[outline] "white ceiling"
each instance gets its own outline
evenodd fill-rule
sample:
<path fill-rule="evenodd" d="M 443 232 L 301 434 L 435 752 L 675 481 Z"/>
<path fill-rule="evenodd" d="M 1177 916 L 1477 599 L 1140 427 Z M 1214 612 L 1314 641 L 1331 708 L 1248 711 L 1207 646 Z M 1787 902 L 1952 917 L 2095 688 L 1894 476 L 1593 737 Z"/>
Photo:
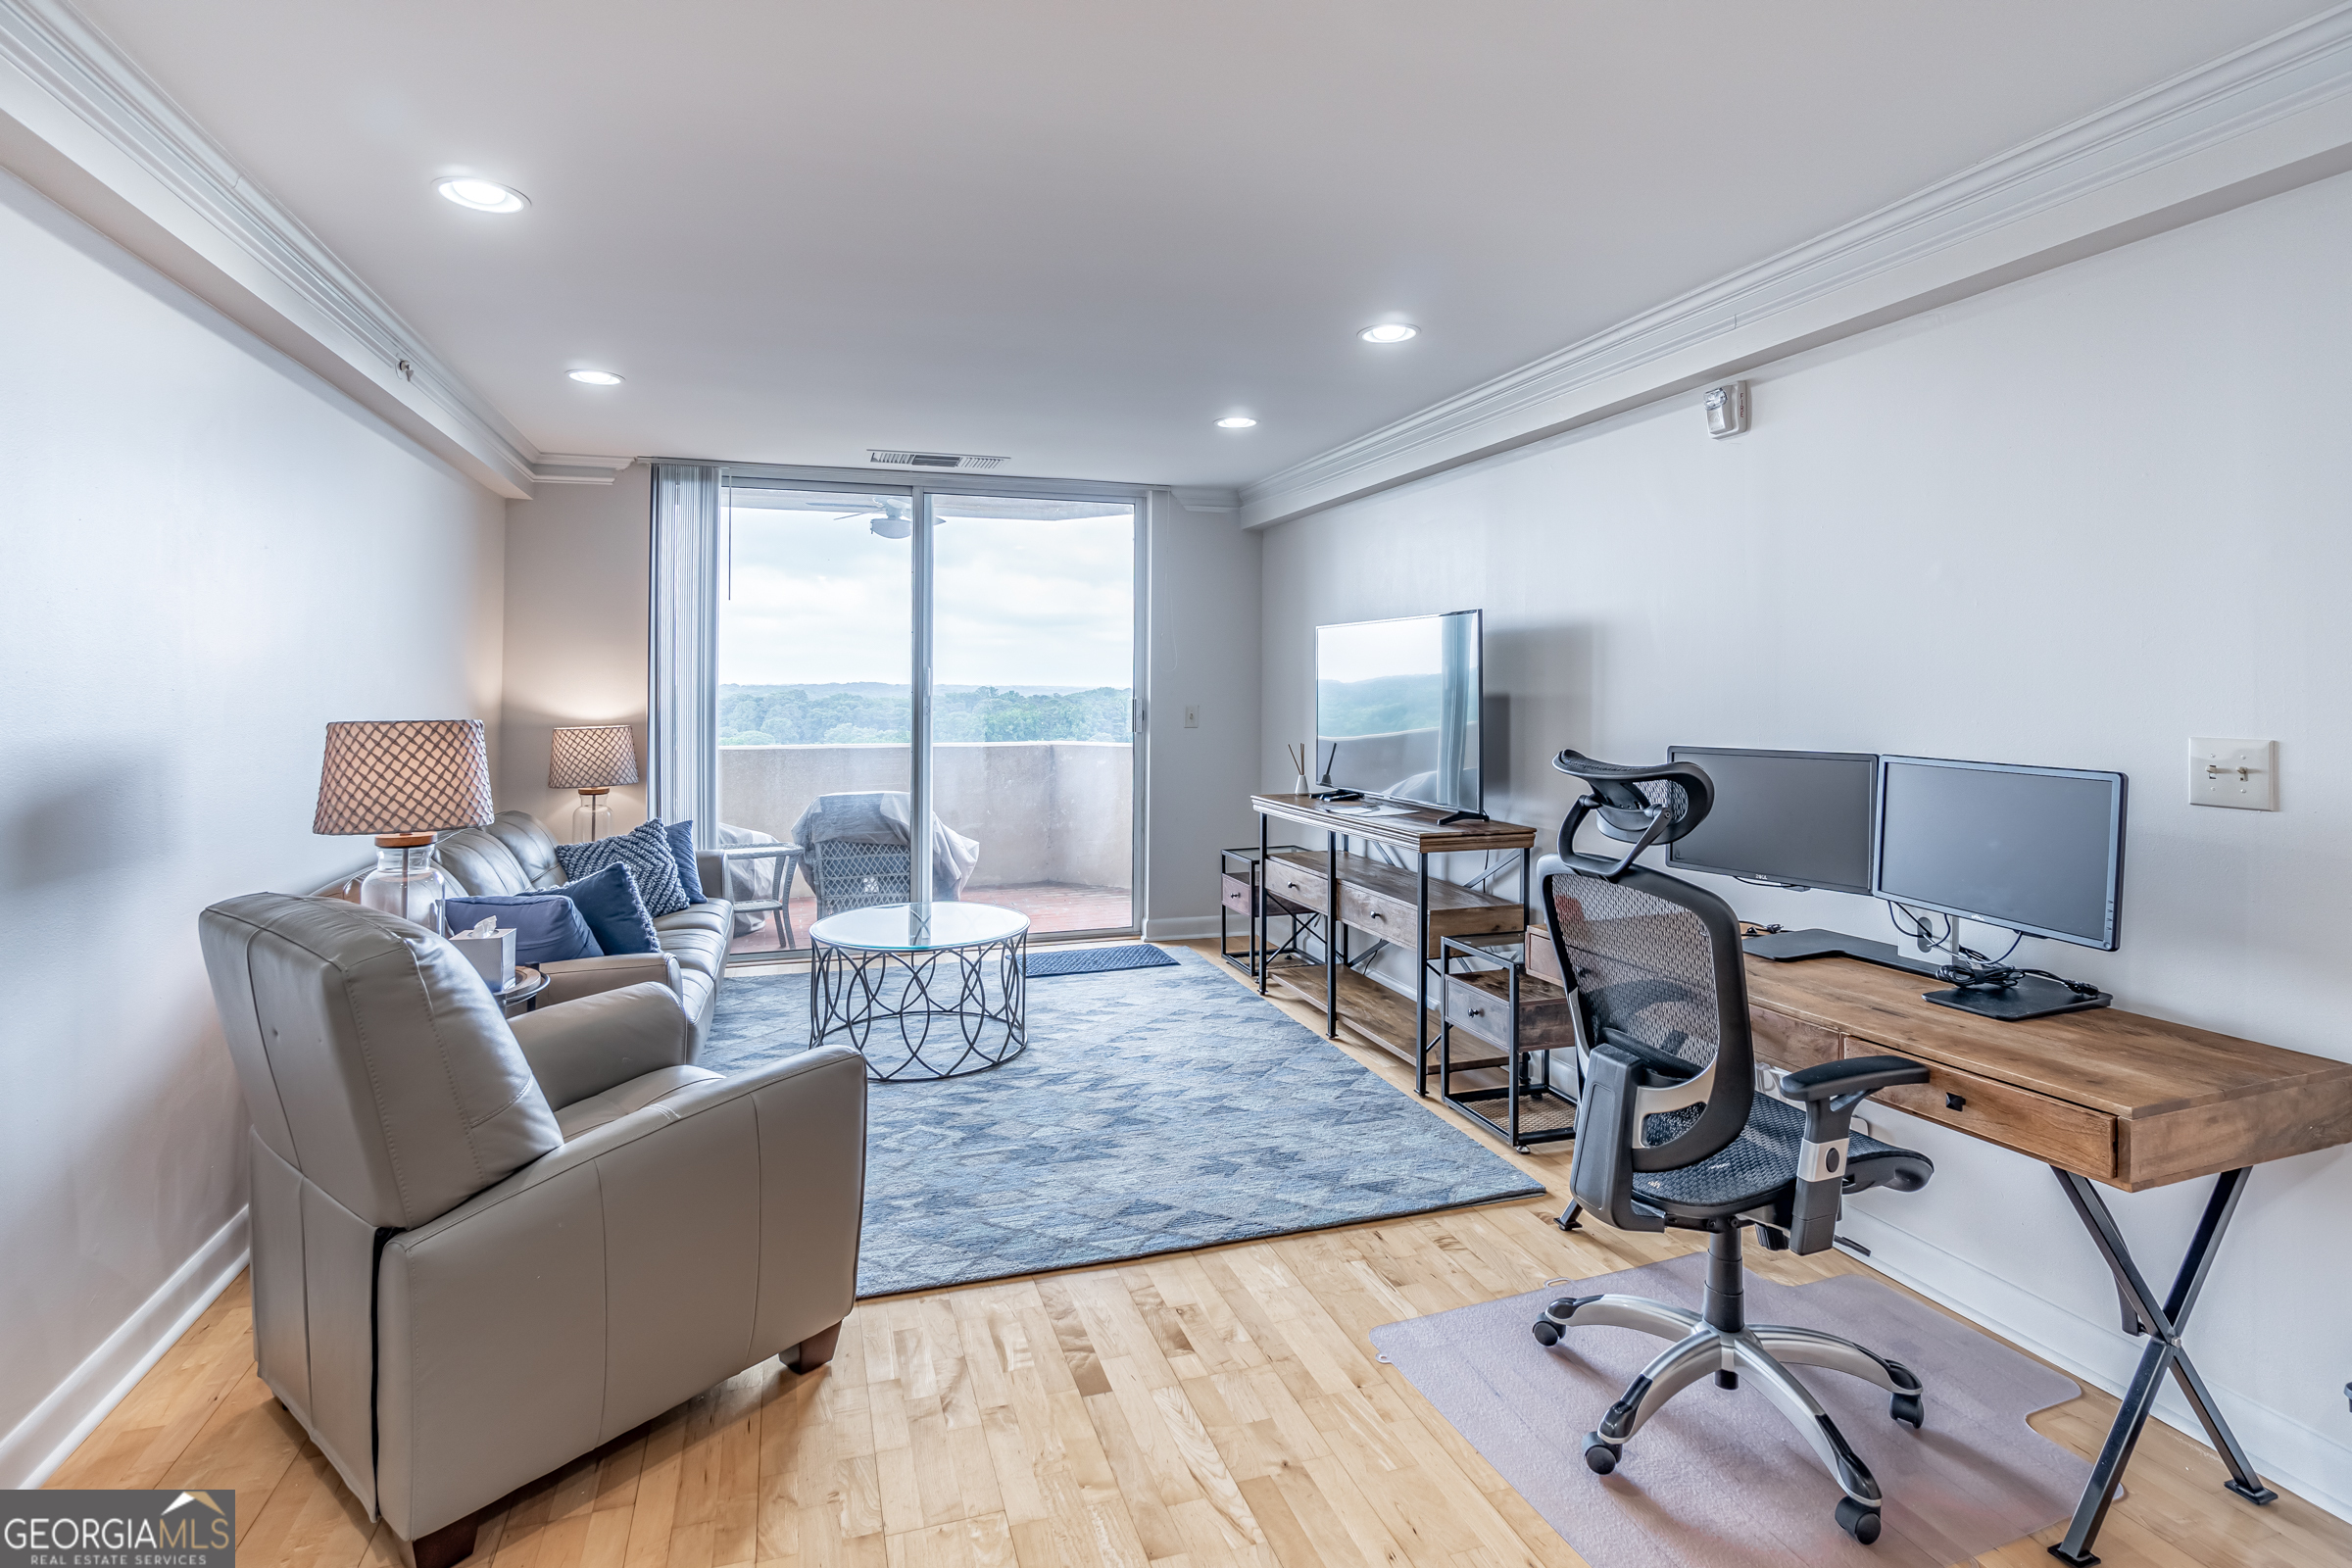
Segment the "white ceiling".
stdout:
<path fill-rule="evenodd" d="M 1006 455 L 1013 472 L 1222 486 L 1257 479 L 1912 192 L 1984 158 L 2316 12 L 2315 0 L 1825 0 L 1737 6 L 1718 0 L 1285 0 L 752 3 L 747 0 L 429 0 L 323 5 L 315 0 L 78 0 L 88 17 L 541 450 L 862 466 L 869 445 Z M 433 194 L 431 178 L 470 172 L 523 189 L 534 205 L 513 218 L 465 212 Z M 1399 347 L 1363 346 L 1355 329 L 1394 317 L 1424 328 Z M 626 384 L 601 391 L 565 379 L 575 366 L 615 369 Z M 1212 428 L 1229 412 L 1262 420 L 1246 433 Z"/>

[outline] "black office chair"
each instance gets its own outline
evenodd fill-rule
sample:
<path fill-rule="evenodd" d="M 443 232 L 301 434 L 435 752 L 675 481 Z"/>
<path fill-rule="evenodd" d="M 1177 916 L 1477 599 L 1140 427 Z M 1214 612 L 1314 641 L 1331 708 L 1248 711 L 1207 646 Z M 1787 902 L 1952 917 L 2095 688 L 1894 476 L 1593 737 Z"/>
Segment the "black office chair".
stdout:
<path fill-rule="evenodd" d="M 1708 1372 L 1727 1390 L 1747 1373 L 1807 1440 L 1844 1492 L 1835 1516 L 1863 1544 L 1878 1539 L 1882 1496 L 1870 1472 L 1788 1364 L 1827 1367 L 1877 1384 L 1891 1395 L 1891 1417 L 1919 1427 L 1924 1417 L 1922 1383 L 1911 1371 L 1844 1339 L 1803 1328 L 1747 1325 L 1742 1314 L 1741 1227 L 1753 1225 L 1767 1250 L 1813 1253 L 1831 1246 L 1842 1193 L 1880 1186 L 1915 1192 L 1934 1171 L 1927 1157 L 1850 1132 L 1851 1112 L 1875 1089 L 1927 1079 L 1922 1065 L 1891 1055 L 1834 1061 L 1782 1075 L 1781 1090 L 1802 1109 L 1756 1091 L 1738 920 L 1721 899 L 1682 880 L 1633 864 L 1646 848 L 1687 835 L 1706 817 L 1714 791 L 1696 765 L 1618 766 L 1563 751 L 1553 764 L 1591 787 L 1571 809 L 1540 877 L 1551 938 L 1576 996 L 1577 1054 L 1584 1073 L 1569 1186 L 1578 1204 L 1618 1229 L 1657 1232 L 1669 1226 L 1712 1233 L 1702 1312 L 1624 1295 L 1556 1299 L 1533 1328 L 1543 1345 L 1558 1345 L 1571 1327 L 1627 1326 L 1675 1342 L 1638 1376 L 1584 1443 L 1588 1466 L 1605 1476 L 1622 1460 L 1624 1445 L 1674 1395 Z M 1589 816 L 1628 850 L 1616 859 L 1574 853 L 1575 833 Z"/>

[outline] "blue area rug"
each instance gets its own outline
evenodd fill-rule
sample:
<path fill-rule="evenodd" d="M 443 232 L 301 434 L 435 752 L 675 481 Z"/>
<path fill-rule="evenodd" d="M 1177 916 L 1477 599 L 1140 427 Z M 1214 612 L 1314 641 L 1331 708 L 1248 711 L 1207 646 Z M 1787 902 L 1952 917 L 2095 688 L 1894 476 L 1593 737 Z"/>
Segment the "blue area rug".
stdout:
<path fill-rule="evenodd" d="M 1059 950 L 1032 951 L 1026 958 L 1025 973 L 1031 979 L 1069 975 L 1116 972 L 1176 964 L 1178 960 L 1165 951 L 1148 944 L 1126 944 L 1116 946 Z"/>
<path fill-rule="evenodd" d="M 863 1298 L 1100 1263 L 1542 1193 L 1539 1184 L 1189 951 L 1177 951 L 1172 965 L 1121 972 L 1095 985 L 1030 990 L 1027 1052 L 1003 1067 L 957 1080 L 871 1086 L 865 1218 L 858 1294 Z M 806 1050 L 808 986 L 805 974 L 726 979 L 701 1063 L 725 1074 Z"/>

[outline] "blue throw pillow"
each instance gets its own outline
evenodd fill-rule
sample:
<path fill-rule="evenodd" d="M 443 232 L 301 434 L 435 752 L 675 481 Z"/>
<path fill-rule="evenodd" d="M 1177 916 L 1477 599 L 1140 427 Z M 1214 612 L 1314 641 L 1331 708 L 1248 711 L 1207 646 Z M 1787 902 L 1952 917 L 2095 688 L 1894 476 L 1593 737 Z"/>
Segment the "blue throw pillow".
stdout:
<path fill-rule="evenodd" d="M 500 927 L 515 930 L 515 962 L 524 965 L 603 956 L 604 951 L 573 900 L 562 893 L 548 892 L 523 895 L 464 897 L 445 901 L 445 913 L 452 933 L 471 928 L 486 916 L 495 916 Z"/>
<path fill-rule="evenodd" d="M 690 904 L 702 904 L 710 902 L 701 882 L 693 840 L 693 822 L 667 824 L 666 832 L 677 866 L 681 886 Z"/>
<path fill-rule="evenodd" d="M 564 884 L 563 895 L 579 908 L 604 955 L 659 953 L 654 926 L 630 866 L 616 862 L 587 876 Z"/>
<path fill-rule="evenodd" d="M 612 865 L 625 865 L 632 871 L 636 889 L 648 913 L 657 917 L 687 907 L 689 902 L 680 881 L 666 827 L 655 818 L 623 835 L 588 843 L 557 846 L 556 854 L 568 881 L 591 875 Z"/>

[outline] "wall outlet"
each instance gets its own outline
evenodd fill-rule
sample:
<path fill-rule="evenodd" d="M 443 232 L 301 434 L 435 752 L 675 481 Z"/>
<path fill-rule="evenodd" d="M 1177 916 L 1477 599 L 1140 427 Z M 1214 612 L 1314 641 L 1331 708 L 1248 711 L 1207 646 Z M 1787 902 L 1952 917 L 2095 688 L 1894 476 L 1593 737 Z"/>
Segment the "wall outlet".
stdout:
<path fill-rule="evenodd" d="M 1187 705 L 1184 710 L 1184 715 L 1183 726 L 1187 728 L 1199 728 L 1200 709 L 1198 705 Z"/>
<path fill-rule="evenodd" d="M 2275 741 L 2231 738 L 2191 738 L 2189 799 L 2192 805 L 2262 810 L 2277 810 L 2277 747 Z"/>

